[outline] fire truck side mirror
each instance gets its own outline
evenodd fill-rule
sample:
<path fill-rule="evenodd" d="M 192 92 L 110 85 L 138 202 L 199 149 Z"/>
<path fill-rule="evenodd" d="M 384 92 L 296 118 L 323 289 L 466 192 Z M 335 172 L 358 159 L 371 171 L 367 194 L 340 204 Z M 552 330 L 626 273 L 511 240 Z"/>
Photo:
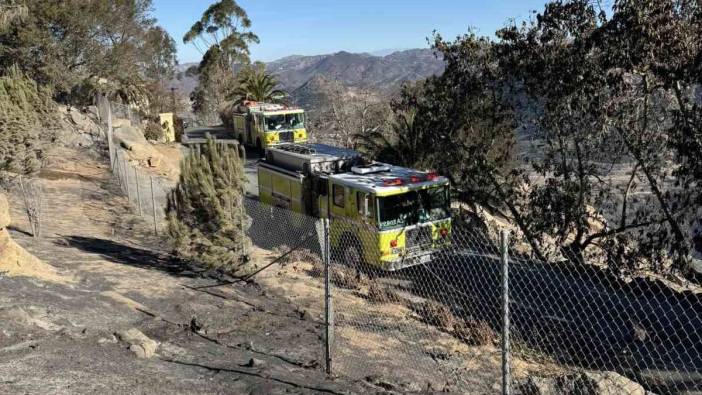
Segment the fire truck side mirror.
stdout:
<path fill-rule="evenodd" d="M 364 195 L 364 200 L 363 205 L 364 203 L 363 210 L 363 215 L 366 217 L 370 216 L 369 215 L 369 195 L 365 194 L 367 195 Z"/>

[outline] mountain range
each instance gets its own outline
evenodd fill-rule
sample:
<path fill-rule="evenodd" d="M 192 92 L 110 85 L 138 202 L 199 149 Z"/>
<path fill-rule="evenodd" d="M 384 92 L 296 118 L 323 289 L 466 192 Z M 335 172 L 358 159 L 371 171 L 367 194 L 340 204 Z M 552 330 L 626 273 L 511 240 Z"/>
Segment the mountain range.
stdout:
<path fill-rule="evenodd" d="M 362 88 L 380 92 L 389 92 L 398 88 L 403 82 L 420 80 L 442 72 L 444 68 L 444 62 L 429 48 L 396 51 L 383 56 L 374 55 L 366 53 L 352 53 L 343 51 L 332 54 L 310 56 L 292 55 L 265 64 L 269 73 L 276 75 L 282 88 L 290 92 L 297 103 L 295 92 L 300 90 L 307 95 L 318 86 L 328 81 L 349 88 Z M 171 84 L 183 93 L 189 94 L 197 84 L 196 77 L 185 76 L 185 71 L 195 63 L 185 63 L 178 66 L 178 78 L 173 80 Z"/>
<path fill-rule="evenodd" d="M 435 56 L 431 49 L 412 49 L 392 53 L 385 56 L 377 56 L 365 53 L 351 53 L 343 51 L 328 55 L 310 56 L 289 56 L 266 64 L 267 71 L 276 75 L 283 88 L 292 92 L 306 83 L 316 76 L 321 76 L 327 79 L 337 81 L 346 86 L 359 87 L 386 90 L 398 87 L 403 82 L 423 79 L 431 75 L 441 73 L 444 68 L 444 62 Z"/>

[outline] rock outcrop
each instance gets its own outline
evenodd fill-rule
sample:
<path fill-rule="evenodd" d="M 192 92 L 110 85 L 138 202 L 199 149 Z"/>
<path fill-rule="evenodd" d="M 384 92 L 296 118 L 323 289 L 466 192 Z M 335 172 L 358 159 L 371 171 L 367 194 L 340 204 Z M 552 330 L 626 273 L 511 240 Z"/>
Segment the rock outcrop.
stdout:
<path fill-rule="evenodd" d="M 59 105 L 57 109 L 61 123 L 57 133 L 59 133 L 58 140 L 67 147 L 91 147 L 96 143 L 104 140 L 104 129 L 99 126 L 97 119 L 97 109 L 94 107 L 87 108 L 85 112 L 74 107 Z"/>
<path fill-rule="evenodd" d="M 121 147 L 127 151 L 130 159 L 138 162 L 141 167 L 155 167 L 163 161 L 163 156 L 154 147 L 151 143 L 147 141 L 142 132 L 138 129 L 134 127 L 128 122 L 122 122 L 118 119 L 114 127 L 114 134 L 115 144 Z"/>
<path fill-rule="evenodd" d="M 651 393 L 644 389 L 641 385 L 617 373 L 606 371 L 604 372 L 583 372 L 579 373 L 547 378 L 543 377 L 529 377 L 524 382 L 517 386 L 517 392 L 527 395 L 615 395 L 621 394 L 640 395 L 646 395 Z"/>

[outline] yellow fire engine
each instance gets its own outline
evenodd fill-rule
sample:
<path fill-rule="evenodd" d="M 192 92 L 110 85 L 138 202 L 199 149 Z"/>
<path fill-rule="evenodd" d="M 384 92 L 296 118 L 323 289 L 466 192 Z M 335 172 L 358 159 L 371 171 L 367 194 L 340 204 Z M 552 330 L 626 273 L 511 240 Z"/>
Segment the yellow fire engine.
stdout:
<path fill-rule="evenodd" d="M 330 236 L 332 250 L 349 264 L 365 264 L 387 270 L 394 270 L 430 262 L 434 253 L 439 249 L 449 244 L 451 228 L 449 181 L 438 174 L 381 163 L 366 163 L 357 151 L 320 144 L 285 144 L 267 148 L 264 159 L 258 164 L 258 184 L 261 202 L 320 218 L 331 218 Z"/>
<path fill-rule="evenodd" d="M 307 141 L 307 134 L 305 126 L 305 114 L 303 109 L 279 104 L 246 101 L 242 103 L 229 105 L 222 111 L 220 115 L 225 125 L 233 131 L 235 137 L 243 144 L 255 147 L 260 150 L 277 144 L 293 142 L 302 143 Z"/>

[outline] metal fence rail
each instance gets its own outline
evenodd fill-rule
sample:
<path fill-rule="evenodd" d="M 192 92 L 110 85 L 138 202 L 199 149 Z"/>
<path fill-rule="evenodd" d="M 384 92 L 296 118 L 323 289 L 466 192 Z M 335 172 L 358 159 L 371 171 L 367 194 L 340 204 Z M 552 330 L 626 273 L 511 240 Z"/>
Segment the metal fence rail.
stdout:
<path fill-rule="evenodd" d="M 318 324 L 319 349 L 312 351 L 322 370 L 370 382 L 380 389 L 398 392 L 449 391 L 456 393 L 588 394 L 609 393 L 694 393 L 702 390 L 702 290 L 690 284 L 677 285 L 648 273 L 624 276 L 606 269 L 595 260 L 583 261 L 582 257 L 565 256 L 563 260 L 546 262 L 532 257 L 520 245 L 522 241 L 497 231 L 471 225 L 456 215 L 447 244 L 434 250 L 429 261 L 397 271 L 382 271 L 367 261 L 374 256 L 362 246 L 377 243 L 377 234 L 372 225 L 358 226 L 338 217 L 327 220 L 309 217 L 247 198 L 244 205 L 251 223 L 248 232 L 260 263 L 256 281 L 266 281 Z M 159 231 L 165 214 L 165 197 L 172 186 L 130 164 L 124 153 L 108 141 L 113 172 L 132 207 Z M 338 230 L 355 226 L 352 237 L 338 237 Z M 295 348 L 295 340 L 290 338 L 290 350 Z"/>

